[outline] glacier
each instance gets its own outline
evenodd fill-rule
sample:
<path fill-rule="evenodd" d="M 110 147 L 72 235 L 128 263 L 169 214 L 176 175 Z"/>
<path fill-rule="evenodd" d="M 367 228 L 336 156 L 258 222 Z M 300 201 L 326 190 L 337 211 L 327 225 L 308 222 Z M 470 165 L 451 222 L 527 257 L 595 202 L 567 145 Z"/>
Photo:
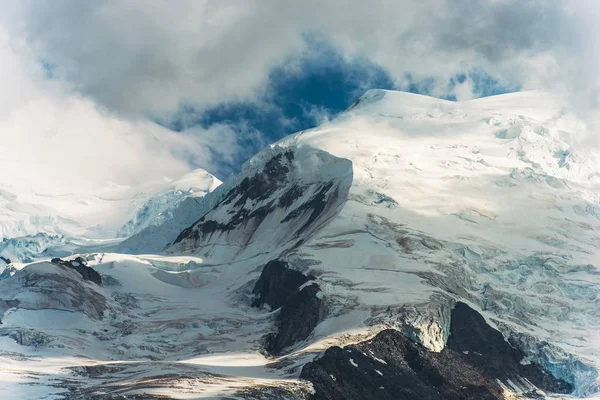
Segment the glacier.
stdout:
<path fill-rule="evenodd" d="M 162 186 L 120 212 L 121 224 L 112 223 L 112 238 L 106 242 L 76 240 L 84 231 L 67 234 L 77 244 L 59 257 L 73 259 L 77 253 L 102 277 L 102 285 L 87 282 L 38 251 L 0 280 L 0 382 L 0 393 L 25 398 L 104 398 L 259 398 L 320 399 L 343 390 L 352 399 L 364 364 L 381 383 L 398 370 L 395 363 L 415 357 L 449 375 L 455 362 L 489 389 L 482 398 L 597 398 L 600 394 L 600 328 L 599 299 L 600 159 L 597 150 L 580 144 L 583 125 L 573 113 L 545 93 L 531 91 L 458 102 L 393 91 L 370 90 L 335 119 L 313 129 L 295 133 L 264 149 L 245 164 L 241 172 L 222 183 L 207 173 L 199 173 L 197 189 L 187 184 Z M 461 341 L 459 319 L 466 315 L 495 340 L 474 351 Z M 496 351 L 486 355 L 491 366 L 500 352 L 512 354 L 489 372 L 476 356 L 488 345 Z M 428 373 L 419 376 L 422 392 L 436 399 Z M 373 388 L 382 399 L 390 381 Z M 421 372 L 404 368 L 406 376 Z M 489 373 L 505 374 L 492 380 Z"/>
<path fill-rule="evenodd" d="M 19 188 L 13 187 L 8 190 L 0 190 L 0 255 L 18 263 L 27 263 L 41 257 L 57 257 L 75 254 L 83 251 L 90 246 L 96 249 L 121 242 L 113 239 L 126 238 L 141 231 L 160 224 L 165 220 L 174 218 L 173 213 L 184 202 L 193 202 L 215 189 L 221 184 L 220 180 L 204 170 L 198 169 L 189 173 L 178 179 L 146 183 L 138 187 L 123 187 L 110 185 L 98 188 L 98 193 L 38 193 L 34 191 L 26 191 L 17 195 Z"/>

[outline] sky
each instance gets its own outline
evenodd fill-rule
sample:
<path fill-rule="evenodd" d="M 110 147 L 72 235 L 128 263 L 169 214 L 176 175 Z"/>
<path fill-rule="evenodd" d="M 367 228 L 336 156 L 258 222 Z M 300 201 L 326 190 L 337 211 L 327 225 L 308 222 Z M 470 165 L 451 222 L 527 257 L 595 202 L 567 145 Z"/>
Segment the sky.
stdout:
<path fill-rule="evenodd" d="M 0 137 L 4 152 L 0 163 L 5 173 L 0 185 L 23 186 L 50 193 L 97 190 L 107 186 L 136 186 L 145 182 L 177 178 L 193 168 L 204 168 L 222 179 L 239 170 L 241 163 L 261 148 L 290 133 L 314 126 L 333 118 L 369 88 L 404 90 L 454 100 L 462 100 L 527 89 L 543 90 L 565 102 L 589 122 L 587 136 L 594 135 L 597 118 L 600 44 L 597 25 L 600 7 L 595 0 L 331 0 L 326 1 L 236 0 L 98 0 L 90 3 L 77 0 L 0 0 Z"/>

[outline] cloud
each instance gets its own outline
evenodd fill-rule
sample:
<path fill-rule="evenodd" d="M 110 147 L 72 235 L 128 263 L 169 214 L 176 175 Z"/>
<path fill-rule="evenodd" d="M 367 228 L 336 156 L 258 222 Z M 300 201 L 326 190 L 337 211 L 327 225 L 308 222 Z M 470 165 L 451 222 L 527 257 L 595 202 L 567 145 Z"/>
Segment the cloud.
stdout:
<path fill-rule="evenodd" d="M 464 81 L 460 82 L 454 87 L 453 92 L 455 97 L 457 101 L 469 100 L 474 98 L 474 85 L 472 79 L 468 76 Z"/>
<path fill-rule="evenodd" d="M 273 0 L 178 1 L 108 0 L 93 2 L 58 0 L 51 2 L 24 0 L 7 13 L 4 21 L 14 36 L 22 38 L 39 56 L 52 62 L 58 76 L 73 84 L 76 90 L 115 111 L 140 113 L 172 111 L 183 101 L 195 101 L 202 105 L 253 97 L 263 89 L 271 69 L 307 52 L 306 35 L 315 34 L 334 44 L 348 57 L 361 56 L 382 66 L 390 72 L 401 87 L 407 76 L 447 78 L 473 68 L 482 68 L 497 78 L 529 88 L 565 90 L 579 80 L 578 73 L 587 68 L 585 76 L 596 73 L 581 63 L 589 57 L 589 47 L 597 46 L 590 35 L 596 31 L 591 15 L 597 15 L 598 6 L 584 0 L 484 0 L 476 2 L 465 0 L 348 1 L 344 0 L 288 2 Z"/>
<path fill-rule="evenodd" d="M 284 61 L 291 51 L 302 47 L 302 39 L 294 30 L 287 29 L 287 21 L 277 17 L 277 12 L 285 9 L 283 3 L 273 2 L 274 10 L 254 2 L 171 1 L 111 1 L 85 2 L 59 0 L 53 3 L 26 1 L 13 8 L 13 15 L 4 20 L 14 36 L 22 38 L 42 58 L 51 61 L 56 67 L 56 75 L 74 85 L 77 90 L 113 110 L 139 113 L 172 111 L 182 99 L 198 100 L 204 103 L 221 101 L 224 97 L 231 98 L 248 95 L 265 81 L 270 67 Z"/>
<path fill-rule="evenodd" d="M 0 140 L 3 152 L 0 163 L 3 172 L 0 184 L 6 188 L 52 194 L 83 193 L 98 194 L 108 187 L 121 186 L 143 186 L 151 182 L 177 178 L 196 166 L 215 170 L 222 158 L 226 159 L 238 150 L 233 131 L 226 126 L 221 125 L 179 134 L 141 117 L 125 118 L 98 104 L 91 98 L 82 96 L 64 83 L 46 79 L 46 72 L 27 48 L 12 45 L 5 32 L 0 31 L 0 81 L 4 83 L 0 98 Z M 212 150 L 216 145 L 205 138 L 219 138 L 218 154 Z"/>

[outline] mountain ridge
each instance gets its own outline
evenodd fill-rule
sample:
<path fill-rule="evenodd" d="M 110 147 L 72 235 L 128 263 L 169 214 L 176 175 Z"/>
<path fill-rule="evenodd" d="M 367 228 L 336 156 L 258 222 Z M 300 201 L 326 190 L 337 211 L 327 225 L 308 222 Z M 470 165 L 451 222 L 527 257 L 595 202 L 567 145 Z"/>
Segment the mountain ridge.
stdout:
<path fill-rule="evenodd" d="M 102 278 L 103 287 L 79 283 L 103 296 L 103 318 L 78 317 L 82 321 L 54 329 L 43 324 L 53 310 L 22 310 L 9 298 L 0 297 L 6 306 L 0 333 L 25 338 L 33 314 L 43 338 L 37 351 L 46 354 L 62 353 L 76 358 L 62 361 L 62 369 L 81 364 L 76 355 L 86 354 L 97 367 L 97 376 L 61 381 L 77 399 L 107 391 L 107 395 L 145 393 L 177 398 L 189 394 L 220 398 L 337 398 L 359 398 L 353 381 L 369 385 L 358 389 L 375 393 L 392 384 L 379 374 L 405 374 L 419 377 L 422 392 L 434 399 L 439 388 L 455 393 L 464 382 L 451 362 L 465 366 L 481 384 L 473 393 L 491 393 L 490 398 L 560 398 L 597 396 L 600 389 L 600 362 L 597 305 L 600 300 L 598 262 L 600 199 L 597 150 L 577 148 L 572 141 L 580 126 L 573 123 L 575 117 L 543 93 L 529 92 L 463 102 L 451 102 L 415 95 L 374 90 L 367 92 L 355 106 L 320 127 L 293 134 L 266 148 L 246 163 L 241 172 L 202 198 L 191 213 L 174 222 L 169 217 L 153 227 L 152 241 L 140 231 L 124 242 L 144 244 L 127 255 L 92 250 L 83 256 Z M 463 330 L 457 328 L 461 315 L 469 315 L 497 348 L 513 349 L 510 361 L 495 350 L 485 356 L 494 369 L 486 370 Z M 19 368 L 31 368 L 32 350 L 0 341 L 0 355 L 12 365 L 21 365 L 5 353 L 19 353 L 25 360 Z M 381 351 L 392 343 L 405 346 L 384 364 Z M 0 282 L 15 286 L 29 266 Z M 111 370 L 112 362 L 123 363 L 121 370 Z M 285 295 L 268 288 L 287 287 Z M 356 374 L 376 377 L 364 382 Z M 449 345 L 453 354 L 440 356 Z M 56 345 L 68 338 L 65 349 Z"/>

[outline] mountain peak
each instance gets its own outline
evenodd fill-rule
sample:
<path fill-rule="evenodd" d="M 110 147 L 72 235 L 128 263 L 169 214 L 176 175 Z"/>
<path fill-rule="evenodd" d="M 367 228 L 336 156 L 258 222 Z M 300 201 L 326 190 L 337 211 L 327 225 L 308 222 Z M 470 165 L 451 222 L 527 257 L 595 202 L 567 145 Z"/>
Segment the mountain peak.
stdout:
<path fill-rule="evenodd" d="M 579 132 L 570 115 L 540 92 L 527 92 L 462 102 L 453 102 L 401 92 L 372 90 L 338 118 L 319 127 L 290 136 L 264 149 L 244 165 L 243 170 L 200 199 L 191 193 L 168 212 L 160 212 L 160 219 L 121 243 L 117 250 L 135 255 L 109 254 L 103 246 L 81 257 L 100 274 L 102 286 L 79 280 L 80 275 L 48 263 L 28 266 L 0 281 L 1 331 L 24 346 L 37 346 L 34 354 L 85 354 L 93 365 L 77 365 L 73 373 L 88 378 L 59 381 L 80 398 L 99 391 L 129 395 L 153 385 L 171 397 L 208 394 L 254 399 L 254 393 L 280 398 L 413 399 L 415 394 L 428 399 L 463 399 L 544 398 L 546 392 L 584 396 L 600 393 L 600 321 L 598 317 L 598 232 L 600 228 L 600 183 L 595 150 L 575 148 L 569 140 Z M 60 292 L 37 308 L 30 300 L 44 293 L 47 280 L 62 281 L 68 273 L 68 286 L 103 305 L 98 313 L 85 313 Z M 159 199 L 139 215 L 142 222 L 165 204 Z M 200 182 L 216 183 L 209 174 L 199 173 Z M 118 368 L 101 360 L 136 361 L 119 363 Z M 34 368 L 26 356 L 24 363 L 20 370 Z M 60 320 L 59 326 L 45 322 Z"/>

